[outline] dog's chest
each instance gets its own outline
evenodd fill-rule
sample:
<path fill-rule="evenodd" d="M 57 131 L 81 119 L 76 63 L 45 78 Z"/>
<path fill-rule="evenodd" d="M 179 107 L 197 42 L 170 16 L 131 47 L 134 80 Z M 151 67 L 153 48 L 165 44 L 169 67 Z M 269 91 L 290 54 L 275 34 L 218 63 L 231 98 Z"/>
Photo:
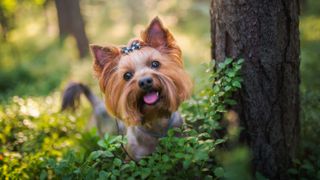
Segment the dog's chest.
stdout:
<path fill-rule="evenodd" d="M 151 154 L 155 149 L 158 143 L 158 139 L 151 136 L 149 136 L 140 131 L 137 127 L 130 127 L 127 129 L 128 147 L 130 154 L 134 157 L 131 157 L 137 160 L 138 160 L 142 158 L 147 155 Z"/>
<path fill-rule="evenodd" d="M 128 148 L 130 154 L 135 160 L 139 160 L 145 156 L 150 154 L 154 152 L 159 141 L 159 137 L 155 136 L 149 132 L 146 131 L 137 126 L 127 127 L 127 133 L 128 143 L 127 150 Z M 170 128 L 176 127 L 180 127 L 183 123 L 183 119 L 182 118 L 178 112 L 175 112 L 171 118 L 172 118 L 172 122 L 168 121 L 168 119 L 164 120 L 159 120 L 159 124 L 156 124 L 152 125 L 157 127 L 158 133 L 162 134 L 166 134 L 167 128 L 167 127 L 171 126 Z"/>

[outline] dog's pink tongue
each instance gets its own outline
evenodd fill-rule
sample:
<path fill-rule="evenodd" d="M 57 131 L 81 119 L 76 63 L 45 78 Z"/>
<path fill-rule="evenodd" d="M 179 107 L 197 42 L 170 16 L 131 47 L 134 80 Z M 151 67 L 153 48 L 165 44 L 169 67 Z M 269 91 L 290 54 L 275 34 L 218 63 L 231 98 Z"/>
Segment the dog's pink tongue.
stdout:
<path fill-rule="evenodd" d="M 143 98 L 145 103 L 151 105 L 149 104 L 153 104 L 158 100 L 159 96 L 158 98 L 158 92 L 150 92 L 146 94 L 146 96 L 145 94 Z"/>

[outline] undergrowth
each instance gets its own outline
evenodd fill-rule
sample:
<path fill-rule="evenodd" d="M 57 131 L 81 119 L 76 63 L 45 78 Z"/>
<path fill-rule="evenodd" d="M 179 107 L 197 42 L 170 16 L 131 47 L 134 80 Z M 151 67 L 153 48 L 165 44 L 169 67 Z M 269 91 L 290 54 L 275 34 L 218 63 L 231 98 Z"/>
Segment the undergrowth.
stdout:
<path fill-rule="evenodd" d="M 0 136 L 0 178 L 8 178 L 73 179 L 165 179 L 199 178 L 203 179 L 226 178 L 231 177 L 235 174 L 225 164 L 233 165 L 230 160 L 223 164 L 217 154 L 219 145 L 228 141 L 228 136 L 219 138 L 213 133 L 221 128 L 219 124 L 225 112 L 227 106 L 236 104 L 231 98 L 232 93 L 241 87 L 241 80 L 239 73 L 243 60 L 235 61 L 227 58 L 223 63 L 207 65 L 209 79 L 207 88 L 187 102 L 182 105 L 181 109 L 186 122 L 183 128 L 170 130 L 167 137 L 161 138 L 159 145 L 154 153 L 138 162 L 124 162 L 125 154 L 120 145 L 127 142 L 120 136 L 113 136 L 106 134 L 104 138 L 99 140 L 94 132 L 83 133 L 85 122 L 83 113 L 75 116 L 60 113 L 57 106 L 59 100 L 56 95 L 50 96 L 43 100 L 14 98 L 10 104 L 1 107 L 0 120 L 0 126 L 2 130 Z M 233 158 L 237 161 L 241 161 L 248 155 L 244 150 L 233 152 L 241 158 Z M 174 137 L 176 131 L 183 134 L 183 138 Z M 246 179 L 247 174 L 242 177 Z"/>
<path fill-rule="evenodd" d="M 229 174 L 218 164 L 215 153 L 218 145 L 225 142 L 227 138 L 214 138 L 213 132 L 220 128 L 219 122 L 226 111 L 226 105 L 234 105 L 235 101 L 231 100 L 231 93 L 241 87 L 241 79 L 239 76 L 242 60 L 238 61 L 233 61 L 227 58 L 226 61 L 218 65 L 215 71 L 212 72 L 213 66 L 208 66 L 208 71 L 209 81 L 212 86 L 208 87 L 198 96 L 189 101 L 182 106 L 182 110 L 186 120 L 186 124 L 183 128 L 179 129 L 170 130 L 167 137 L 160 139 L 159 145 L 153 154 L 137 162 L 131 161 L 127 163 L 122 160 L 126 157 L 120 145 L 126 141 L 119 136 L 111 136 L 106 134 L 104 138 L 98 142 L 100 149 L 91 153 L 88 157 L 81 159 L 77 158 L 78 154 L 74 152 L 70 152 L 60 161 L 49 160 L 49 167 L 52 168 L 56 176 L 61 178 L 94 179 L 144 179 L 148 178 L 153 179 L 165 179 L 200 178 L 211 179 L 215 177 L 224 177 Z M 184 138 L 174 137 L 175 131 L 183 134 Z"/>
<path fill-rule="evenodd" d="M 47 159 L 50 158 L 56 159 L 63 156 L 70 148 L 80 151 L 82 147 L 76 146 L 86 135 L 80 131 L 84 126 L 85 119 L 80 115 L 74 116 L 61 114 L 59 111 L 59 93 L 45 98 L 31 98 L 23 99 L 16 96 L 13 97 L 9 105 L 4 105 L 0 106 L 0 179 L 4 179 L 4 177 L 11 179 L 31 179 L 38 177 L 47 172 Z M 95 142 L 94 136 L 91 136 Z"/>

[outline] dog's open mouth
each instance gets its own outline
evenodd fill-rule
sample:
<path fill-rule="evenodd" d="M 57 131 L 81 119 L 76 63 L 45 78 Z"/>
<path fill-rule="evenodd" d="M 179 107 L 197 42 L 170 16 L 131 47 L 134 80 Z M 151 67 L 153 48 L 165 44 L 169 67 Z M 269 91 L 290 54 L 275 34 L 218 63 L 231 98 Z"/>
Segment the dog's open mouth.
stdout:
<path fill-rule="evenodd" d="M 157 103 L 160 98 L 159 93 L 159 91 L 149 91 L 151 92 L 147 92 L 143 97 L 143 102 L 148 105 L 153 105 Z"/>

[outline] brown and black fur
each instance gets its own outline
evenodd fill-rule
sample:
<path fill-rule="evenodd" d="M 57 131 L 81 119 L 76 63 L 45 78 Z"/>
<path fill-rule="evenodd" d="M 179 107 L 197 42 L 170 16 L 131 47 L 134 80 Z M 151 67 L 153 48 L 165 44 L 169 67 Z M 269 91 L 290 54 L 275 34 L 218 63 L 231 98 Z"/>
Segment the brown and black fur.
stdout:
<path fill-rule="evenodd" d="M 192 91 L 192 84 L 191 80 L 183 67 L 183 62 L 181 50 L 170 31 L 164 27 L 160 19 L 156 16 L 141 34 L 141 38 L 136 38 L 130 41 L 127 46 L 134 42 L 139 42 L 142 47 L 127 54 L 123 54 L 120 46 L 109 45 L 105 46 L 97 45 L 89 45 L 93 56 L 93 69 L 99 81 L 100 88 L 104 95 L 104 101 L 105 107 L 110 116 L 120 120 L 121 124 L 125 125 L 126 133 L 128 139 L 128 143 L 126 147 L 130 157 L 135 160 L 139 160 L 145 156 L 151 154 L 155 149 L 158 143 L 158 138 L 147 132 L 165 134 L 168 127 L 181 127 L 183 120 L 177 111 L 180 104 L 190 96 Z M 140 81 L 146 77 L 152 80 L 152 86 L 147 90 L 141 87 Z M 153 91 L 158 100 L 150 105 L 143 99 Z M 80 88 L 88 98 L 90 102 L 96 102 L 91 95 L 87 93 L 87 89 L 82 85 Z M 129 73 L 133 76 L 126 80 L 124 75 Z M 160 65 L 155 68 L 152 66 L 156 61 Z M 95 103 L 91 103 L 94 108 L 96 107 Z M 99 100 L 99 106 L 102 104 Z"/>

